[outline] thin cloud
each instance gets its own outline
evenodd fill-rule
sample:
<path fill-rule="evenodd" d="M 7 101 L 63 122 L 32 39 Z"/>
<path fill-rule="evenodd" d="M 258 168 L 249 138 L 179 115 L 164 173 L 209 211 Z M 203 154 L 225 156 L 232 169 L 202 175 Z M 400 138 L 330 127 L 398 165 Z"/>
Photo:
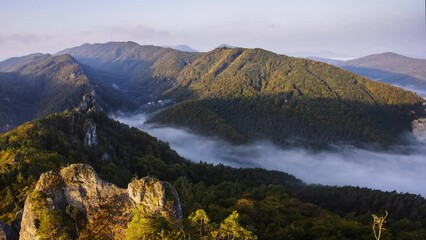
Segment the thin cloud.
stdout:
<path fill-rule="evenodd" d="M 280 170 L 292 174 L 308 183 L 343 186 L 348 185 L 366 187 L 388 191 L 407 192 L 426 196 L 426 178 L 424 174 L 426 170 L 426 150 L 424 145 L 412 145 L 403 151 L 387 152 L 361 149 L 350 146 L 340 146 L 337 151 L 324 151 L 317 153 L 313 153 L 301 148 L 289 149 L 284 150 L 269 142 L 259 142 L 248 145 L 237 146 L 229 144 L 216 138 L 196 135 L 188 130 L 168 127 L 143 124 L 146 119 L 146 115 L 142 114 L 127 116 L 121 116 L 118 120 L 124 123 L 138 128 L 166 142 L 182 156 L 196 162 L 203 161 L 216 164 L 220 163 L 236 167 L 260 167 L 273 170 Z"/>

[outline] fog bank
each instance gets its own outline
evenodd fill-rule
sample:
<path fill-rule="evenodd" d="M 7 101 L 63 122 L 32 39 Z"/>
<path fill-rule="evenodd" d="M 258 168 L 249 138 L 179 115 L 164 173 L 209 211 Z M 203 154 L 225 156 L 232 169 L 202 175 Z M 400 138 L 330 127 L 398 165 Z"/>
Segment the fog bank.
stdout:
<path fill-rule="evenodd" d="M 340 151 L 324 151 L 317 153 L 312 153 L 301 148 L 289 149 L 284 150 L 273 144 L 266 142 L 259 142 L 248 145 L 240 146 L 231 145 L 216 138 L 197 135 L 184 129 L 144 124 L 147 115 L 141 114 L 129 116 L 122 116 L 117 119 L 121 122 L 138 128 L 166 142 L 182 156 L 195 162 L 203 161 L 216 164 L 221 163 L 235 167 L 259 167 L 271 170 L 280 170 L 291 174 L 308 183 L 343 186 L 350 185 L 390 191 L 407 192 L 426 196 L 426 152 L 425 145 L 411 146 L 408 154 L 397 152 L 379 152 L 347 146 L 340 147 Z"/>

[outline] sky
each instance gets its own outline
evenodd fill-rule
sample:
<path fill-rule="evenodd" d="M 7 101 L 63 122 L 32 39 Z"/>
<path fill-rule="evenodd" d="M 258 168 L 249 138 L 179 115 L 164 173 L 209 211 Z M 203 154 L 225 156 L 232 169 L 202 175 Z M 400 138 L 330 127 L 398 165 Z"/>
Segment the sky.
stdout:
<path fill-rule="evenodd" d="M 87 43 L 99 43 L 111 41 L 133 41 L 143 45 L 149 44 L 162 46 L 185 44 L 200 51 L 208 51 L 224 43 L 235 46 L 252 48 L 259 47 L 279 53 L 297 56 L 315 55 L 324 57 L 341 58 L 359 57 L 370 54 L 391 51 L 413 57 L 426 58 L 425 0 L 419 0 L 232 0 L 46 0 L 0 0 L 0 60 L 36 52 L 54 53 L 63 49 Z"/>

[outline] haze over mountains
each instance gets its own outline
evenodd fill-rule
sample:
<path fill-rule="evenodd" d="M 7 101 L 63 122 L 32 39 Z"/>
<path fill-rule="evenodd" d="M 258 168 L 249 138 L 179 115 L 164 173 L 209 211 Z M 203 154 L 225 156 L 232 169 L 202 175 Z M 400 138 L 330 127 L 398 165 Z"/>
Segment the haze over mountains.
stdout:
<path fill-rule="evenodd" d="M 340 67 L 371 79 L 402 87 L 406 89 L 414 91 L 426 98 L 426 60 L 407 57 L 391 52 L 386 53 L 376 54 L 363 57 L 346 61 L 342 61 L 324 58 L 310 57 L 311 59 L 321 61 Z"/>
<path fill-rule="evenodd" d="M 297 144 L 323 147 L 329 143 L 341 141 L 389 142 L 395 140 L 390 135 L 409 129 L 413 116 L 409 118 L 409 111 L 420 112 L 416 108 L 423 100 L 407 92 L 375 83 L 324 64 L 274 54 L 261 49 L 221 48 L 205 53 L 188 53 L 152 46 L 141 46 L 132 42 L 120 43 L 112 42 L 104 44 L 85 44 L 79 47 L 64 50 L 58 54 L 68 53 L 79 61 L 92 67 L 122 77 L 108 80 L 125 91 L 136 104 L 140 105 L 159 100 L 168 100 L 179 103 L 156 116 L 152 121 L 189 127 L 201 133 L 218 135 L 234 142 L 244 142 L 260 138 L 269 138 L 279 144 Z M 404 106 L 405 117 L 383 117 L 387 114 L 400 114 L 399 105 Z M 351 132 L 360 124 L 366 127 L 365 132 Z M 245 114 L 250 114 L 255 122 L 247 122 Z M 188 112 L 194 112 L 197 108 L 197 116 L 188 117 Z M 340 132 L 335 132 L 335 124 L 342 126 Z M 320 140 L 311 142 L 312 134 L 316 135 Z M 239 105 L 242 112 L 237 112 L 232 109 Z M 274 121 L 283 116 L 287 121 Z M 394 110 L 385 107 L 389 102 Z M 390 123 L 391 119 L 397 119 L 398 123 Z M 186 113 L 185 118 L 180 117 L 182 112 Z M 379 138 L 374 140 L 369 134 Z M 369 120 L 373 112 L 375 117 Z M 364 120 L 357 119 L 361 115 Z M 319 97 L 323 101 L 316 101 Z M 343 115 L 337 118 L 336 114 Z"/>
<path fill-rule="evenodd" d="M 95 71 L 89 67 L 81 64 L 68 54 L 54 56 L 47 54 L 33 54 L 28 56 L 10 59 L 0 63 L 0 90 L 2 97 L 1 101 L 3 106 L 0 110 L 1 122 L 0 130 L 5 131 L 21 123 L 35 118 L 67 109 L 72 109 L 78 105 L 83 95 L 94 90 L 99 93 L 101 101 L 107 110 L 119 106 L 121 102 L 115 89 L 111 87 L 103 76 L 101 72 Z"/>
<path fill-rule="evenodd" d="M 103 44 L 86 44 L 58 52 L 55 56 L 38 54 L 6 60 L 0 63 L 5 106 L 2 110 L 2 130 L 30 119 L 77 106 L 80 98 L 86 93 L 95 91 L 102 106 L 110 112 L 135 110 L 142 107 L 147 111 L 154 111 L 168 107 L 152 116 L 151 122 L 187 127 L 198 133 L 217 136 L 234 143 L 245 143 L 256 140 L 268 140 L 283 146 L 295 146 L 325 148 L 329 145 L 340 142 L 359 145 L 375 144 L 379 145 L 400 144 L 405 141 L 398 136 L 411 129 L 411 121 L 424 115 L 423 99 L 407 91 L 369 80 L 323 63 L 280 55 L 260 49 L 250 49 L 221 47 L 206 53 L 181 52 L 173 49 L 153 46 L 142 46 L 133 42 L 111 42 Z M 417 75 L 422 76 L 421 70 L 417 70 Z M 352 67 L 358 63 L 352 60 Z"/>

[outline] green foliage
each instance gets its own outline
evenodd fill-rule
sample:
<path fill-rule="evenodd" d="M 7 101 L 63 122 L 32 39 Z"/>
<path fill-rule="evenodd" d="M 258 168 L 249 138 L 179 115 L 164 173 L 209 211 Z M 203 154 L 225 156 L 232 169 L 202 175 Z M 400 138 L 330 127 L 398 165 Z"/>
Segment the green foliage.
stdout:
<path fill-rule="evenodd" d="M 237 211 L 233 211 L 231 215 L 222 222 L 218 230 L 212 232 L 211 234 L 214 239 L 235 239 L 254 240 L 258 238 L 250 231 L 242 227 L 238 222 L 239 215 L 238 215 Z"/>
<path fill-rule="evenodd" d="M 189 127 L 201 133 L 223 137 L 230 141 L 239 143 L 259 139 L 268 139 L 280 145 L 294 145 L 309 146 L 313 148 L 325 148 L 331 143 L 343 142 L 358 144 L 374 143 L 384 145 L 402 143 L 403 139 L 395 139 L 394 136 L 409 129 L 415 116 L 409 111 L 418 111 L 423 99 L 410 92 L 360 77 L 348 72 L 326 64 L 278 55 L 259 49 L 235 49 L 218 49 L 200 56 L 182 70 L 177 79 L 177 84 L 163 94 L 163 98 L 171 98 L 179 103 L 163 110 L 150 121 Z"/>
<path fill-rule="evenodd" d="M 34 211 L 36 217 L 35 222 L 37 229 L 37 234 L 42 240 L 55 239 L 70 239 L 72 235 L 72 229 L 70 228 L 68 223 L 72 220 L 67 216 L 65 212 L 61 211 L 61 209 L 48 209 L 45 204 L 44 199 L 44 193 L 38 191 L 34 191 L 30 196 L 30 201 L 32 205 L 32 211 Z"/>
<path fill-rule="evenodd" d="M 139 209 L 134 209 L 132 215 L 132 219 L 129 223 L 126 232 L 126 239 L 131 240 L 151 240 L 149 239 L 158 240 L 176 240 L 181 239 L 185 236 L 183 230 L 167 220 L 167 219 L 160 214 L 146 215 L 143 210 Z"/>
<path fill-rule="evenodd" d="M 388 193 L 357 188 L 347 188 L 307 186 L 295 177 L 282 172 L 259 169 L 237 169 L 220 165 L 190 162 L 180 157 L 166 144 L 134 128 L 130 128 L 110 119 L 102 113 L 80 114 L 68 112 L 57 114 L 28 123 L 0 136 L 0 217 L 2 221 L 11 222 L 15 212 L 22 208 L 26 196 L 33 191 L 35 184 L 41 173 L 58 169 L 71 163 L 90 163 L 102 178 L 125 188 L 133 176 L 152 176 L 171 183 L 178 191 L 181 201 L 184 218 L 191 222 L 186 225 L 185 232 L 192 232 L 191 237 L 208 236 L 207 232 L 220 228 L 220 223 L 235 211 L 239 213 L 238 222 L 240 226 L 256 235 L 260 239 L 372 239 L 370 212 L 382 212 L 380 206 L 385 207 L 391 213 L 383 239 L 398 239 L 405 234 L 420 239 L 425 233 L 425 201 L 423 197 L 406 194 Z M 64 233 L 82 237 L 104 238 L 109 234 L 100 235 L 100 229 L 107 229 L 114 210 L 119 208 L 120 199 L 111 199 L 111 203 L 104 206 L 96 217 L 98 225 L 88 224 L 80 212 L 69 206 L 62 209 L 61 213 L 43 210 L 43 204 L 39 207 L 44 212 L 43 223 L 58 219 L 50 226 L 67 226 Z M 183 236 L 183 230 L 160 216 L 147 218 L 134 213 L 134 217 L 129 225 L 129 237 L 139 238 L 141 233 L 137 226 L 141 224 L 148 224 L 151 229 L 159 229 L 160 238 L 173 239 L 173 236 Z M 84 147 L 83 141 L 85 133 L 84 124 L 90 118 L 96 125 L 99 138 L 99 145 L 91 148 Z M 209 223 L 203 223 L 202 235 L 188 217 L 199 209 L 204 209 L 206 217 L 208 213 Z M 199 223 L 204 214 L 200 213 L 192 215 L 191 219 Z M 102 156 L 106 151 L 110 156 L 110 160 L 103 160 Z M 62 235 L 60 230 L 50 231 L 58 237 Z M 45 225 L 43 232 L 50 234 L 48 230 L 49 225 Z M 52 181 L 52 189 L 59 184 Z"/>
<path fill-rule="evenodd" d="M 197 209 L 194 213 L 190 213 L 192 214 L 187 218 L 191 221 L 191 224 L 195 226 L 198 231 L 198 237 L 201 239 L 203 239 L 205 235 L 206 227 L 208 230 L 208 225 L 210 221 L 206 213 L 203 209 Z"/>

